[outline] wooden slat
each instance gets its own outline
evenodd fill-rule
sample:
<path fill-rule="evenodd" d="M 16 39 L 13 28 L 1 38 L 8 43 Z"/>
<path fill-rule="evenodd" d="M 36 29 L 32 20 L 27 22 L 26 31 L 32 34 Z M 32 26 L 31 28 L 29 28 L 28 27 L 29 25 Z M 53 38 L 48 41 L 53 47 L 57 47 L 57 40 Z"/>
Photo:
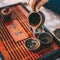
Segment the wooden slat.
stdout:
<path fill-rule="evenodd" d="M 13 37 L 11 35 L 6 27 L 5 23 L 1 22 L 0 27 L 2 29 L 0 29 L 2 41 L 1 45 L 5 45 L 4 46 L 5 50 L 6 48 L 6 53 L 2 55 L 4 55 L 6 57 L 5 55 L 8 53 L 8 54 L 11 59 L 10 60 L 35 60 L 41 57 L 43 57 L 43 56 L 48 54 L 51 53 L 51 52 L 56 50 L 60 48 L 59 47 L 54 41 L 51 45 L 52 46 L 46 47 L 41 47 L 41 50 L 36 53 L 35 51 L 35 53 L 27 49 L 25 45 L 25 40 L 19 41 L 20 42 L 15 42 Z M 30 30 L 28 22 L 28 19 L 27 18 L 29 13 L 20 5 L 15 6 L 11 7 L 12 11 L 11 18 L 12 16 L 12 20 L 16 20 L 15 19 L 19 22 L 19 24 L 23 25 L 22 26 L 25 30 L 29 36 L 30 37 L 35 37 Z M 4 18 L 0 19 L 3 20 L 3 19 Z M 3 52 L 2 49 L 1 52 Z M 10 59 L 6 58 L 7 59 L 9 60 Z M 3 43 L 4 44 L 2 44 L 2 43 Z M 0 47 L 0 49 L 1 49 L 1 48 Z"/>
<path fill-rule="evenodd" d="M 10 54 L 10 57 L 11 55 L 14 60 L 15 58 L 15 57 L 13 53 L 15 52 L 12 50 L 10 44 L 9 46 L 10 42 L 9 44 L 7 37 L 6 39 L 5 33 L 1 33 L 4 34 L 2 36 L 2 40 L 7 49 Z M 7 41 L 6 42 L 6 40 L 7 40 Z M 4 53 L 4 55 L 5 55 L 5 54 Z"/>
<path fill-rule="evenodd" d="M 29 29 L 30 28 L 26 26 L 28 26 L 26 23 L 27 20 L 26 19 L 22 19 L 22 16 L 18 14 L 20 13 L 18 12 L 17 12 L 16 8 L 12 8 L 14 12 L 13 12 L 16 19 L 19 20 L 19 21 L 23 26 L 26 30 L 29 35 L 31 35 L 32 34 Z M 16 11 L 16 12 L 15 13 L 15 11 Z M 21 12 L 21 14 L 22 14 L 22 13 Z M 17 17 L 16 18 L 16 16 L 17 16 Z M 24 16 L 23 15 L 23 17 L 24 17 Z M 26 20 L 26 21 L 25 22 L 25 20 Z M 29 32 L 28 33 L 28 31 L 29 31 Z"/>

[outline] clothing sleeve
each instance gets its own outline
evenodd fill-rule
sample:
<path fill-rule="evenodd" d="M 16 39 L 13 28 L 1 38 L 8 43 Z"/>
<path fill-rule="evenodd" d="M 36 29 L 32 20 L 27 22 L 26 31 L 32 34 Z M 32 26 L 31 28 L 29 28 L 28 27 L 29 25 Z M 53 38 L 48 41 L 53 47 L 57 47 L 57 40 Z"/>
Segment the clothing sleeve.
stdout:
<path fill-rule="evenodd" d="M 44 5 L 44 7 L 51 10 L 56 13 L 60 14 L 60 0 L 49 0 L 49 2 Z"/>

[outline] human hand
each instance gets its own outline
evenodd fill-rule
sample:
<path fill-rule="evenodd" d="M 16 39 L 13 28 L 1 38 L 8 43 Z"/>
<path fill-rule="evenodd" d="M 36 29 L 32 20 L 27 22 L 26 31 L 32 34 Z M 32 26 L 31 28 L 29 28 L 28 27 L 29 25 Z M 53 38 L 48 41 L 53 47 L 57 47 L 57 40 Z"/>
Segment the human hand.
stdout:
<path fill-rule="evenodd" d="M 35 8 L 36 10 L 36 11 L 43 5 L 49 1 L 47 0 L 26 0 L 27 4 L 29 5 L 33 12 L 34 10 Z"/>

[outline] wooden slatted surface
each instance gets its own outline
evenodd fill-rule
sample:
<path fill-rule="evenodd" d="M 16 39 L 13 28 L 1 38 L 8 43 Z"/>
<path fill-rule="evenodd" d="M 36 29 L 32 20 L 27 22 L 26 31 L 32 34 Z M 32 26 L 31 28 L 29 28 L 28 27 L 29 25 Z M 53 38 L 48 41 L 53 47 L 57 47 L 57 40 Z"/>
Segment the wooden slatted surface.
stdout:
<path fill-rule="evenodd" d="M 47 47 L 41 47 L 41 50 L 37 51 L 39 52 L 35 52 L 29 51 L 25 46 L 25 42 L 24 44 L 25 40 L 22 40 L 18 42 L 15 42 L 13 38 L 6 27 L 5 23 L 4 22 L 0 22 L 0 34 L 1 42 L 3 45 L 2 46 L 4 46 L 5 50 L 7 53 L 2 55 L 5 57 L 5 60 L 36 60 L 37 59 L 44 56 L 44 55 L 48 54 L 53 51 L 58 49 L 59 48 L 57 44 L 54 42 L 51 43 L 51 46 Z M 34 37 L 32 33 L 30 31 L 28 21 L 27 19 L 28 13 L 22 6 L 23 5 L 15 5 L 17 6 L 13 6 L 11 7 L 12 11 L 12 15 L 11 13 L 12 20 L 17 20 L 22 26 L 25 30 L 29 36 L 30 37 Z M 0 47 L 0 49 L 3 54 L 4 50 L 3 49 L 2 51 Z M 1 17 L 0 21 L 4 20 L 2 18 Z M 9 56 L 9 58 L 7 57 L 8 56 Z M 6 57 L 5 55 L 6 55 L 7 55 Z M 1 44 L 0 46 L 1 47 Z M 6 58 L 7 58 L 7 59 L 6 59 Z"/>

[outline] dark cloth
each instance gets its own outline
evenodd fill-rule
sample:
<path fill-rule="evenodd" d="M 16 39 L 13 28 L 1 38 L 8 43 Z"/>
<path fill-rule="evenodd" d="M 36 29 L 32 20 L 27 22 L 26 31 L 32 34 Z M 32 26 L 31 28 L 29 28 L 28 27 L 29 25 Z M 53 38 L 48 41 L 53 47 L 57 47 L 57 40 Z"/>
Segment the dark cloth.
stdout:
<path fill-rule="evenodd" d="M 48 2 L 43 6 L 46 7 L 48 9 L 49 9 L 56 13 L 60 14 L 60 0 L 49 0 L 49 2 Z"/>

